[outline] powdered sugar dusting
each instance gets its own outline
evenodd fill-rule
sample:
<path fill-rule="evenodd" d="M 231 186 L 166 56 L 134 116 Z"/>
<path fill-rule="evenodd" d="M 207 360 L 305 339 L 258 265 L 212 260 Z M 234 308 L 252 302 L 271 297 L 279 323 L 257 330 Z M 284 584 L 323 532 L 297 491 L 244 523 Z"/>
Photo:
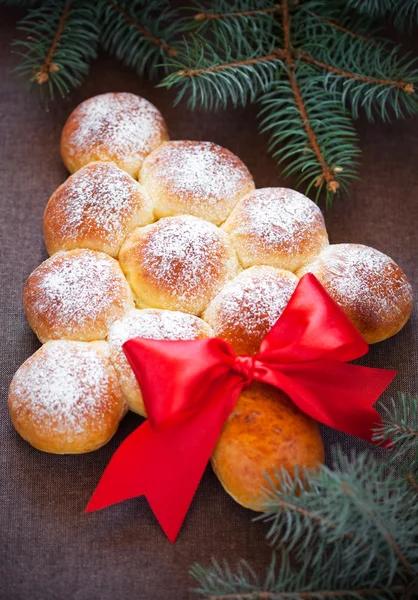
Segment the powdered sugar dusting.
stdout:
<path fill-rule="evenodd" d="M 156 309 L 134 309 L 123 318 L 115 322 L 110 329 L 108 340 L 111 348 L 121 348 L 126 341 L 135 337 L 140 337 L 159 340 L 191 340 L 210 335 L 211 331 L 210 327 L 203 321 L 196 316 L 176 311 L 172 311 Z"/>
<path fill-rule="evenodd" d="M 255 190 L 252 194 L 244 199 L 242 206 L 242 216 L 239 220 L 239 228 L 242 228 L 250 234 L 253 241 L 263 248 L 268 249 L 275 249 L 280 248 L 280 252 L 284 252 L 290 254 L 298 252 L 298 247 L 301 243 L 308 244 L 314 241 L 313 234 L 317 229 L 312 227 L 319 224 L 324 227 L 321 211 L 314 203 L 302 194 L 290 189 L 282 188 L 265 188 L 259 190 Z"/>
<path fill-rule="evenodd" d="M 76 108 L 76 116 L 78 120 L 78 127 L 70 134 L 68 150 L 71 156 L 91 147 L 99 153 L 99 157 L 106 160 L 110 154 L 127 161 L 132 160 L 140 156 L 146 156 L 162 140 L 165 127 L 162 116 L 158 109 L 145 99 L 129 93 L 109 93 L 96 96 L 84 102 Z"/>
<path fill-rule="evenodd" d="M 22 366 L 16 373 L 11 386 L 11 395 L 14 409 L 19 417 L 19 413 L 29 415 L 31 423 L 47 436 L 49 432 L 65 435 L 67 442 L 86 432 L 87 427 L 90 435 L 96 429 L 100 430 L 106 413 L 113 411 L 115 403 L 114 395 L 118 393 L 117 383 L 108 359 L 100 354 L 93 345 L 82 342 L 53 341 L 46 344 L 27 361 Z"/>
<path fill-rule="evenodd" d="M 409 283 L 404 273 L 390 257 L 373 248 L 357 244 L 340 244 L 330 246 L 321 252 L 318 258 L 312 265 L 307 267 L 304 271 L 318 271 L 318 275 L 328 291 L 341 306 L 353 309 L 359 314 L 366 312 L 376 320 L 383 322 L 392 317 L 393 310 L 400 313 L 404 311 L 405 304 L 411 301 L 412 291 Z"/>
<path fill-rule="evenodd" d="M 58 253 L 40 265 L 32 274 L 28 280 L 26 298 L 28 313 L 35 319 L 41 319 L 47 322 L 51 337 L 71 337 L 84 334 L 87 327 L 95 327 L 95 320 L 104 321 L 96 332 L 97 336 L 105 337 L 110 324 L 124 313 L 132 303 L 130 291 L 117 262 L 105 254 L 87 250 L 77 250 L 72 252 Z M 100 332 L 104 325 L 105 330 Z"/>
<path fill-rule="evenodd" d="M 204 314 L 204 318 L 213 328 L 216 335 L 225 339 L 231 343 L 239 353 L 253 353 L 257 352 L 262 339 L 275 323 L 282 313 L 295 289 L 298 282 L 297 277 L 290 272 L 267 266 L 255 266 L 248 269 L 229 282 L 213 300 Z"/>
<path fill-rule="evenodd" d="M 114 245 L 120 244 L 128 232 L 129 223 L 142 207 L 143 224 L 152 220 L 152 205 L 145 190 L 126 173 L 112 163 L 92 163 L 81 169 L 69 178 L 52 196 L 47 207 L 44 221 L 47 235 L 51 228 L 53 235 L 59 238 L 62 245 L 90 237 L 94 240 L 99 239 L 103 244 Z"/>
<path fill-rule="evenodd" d="M 191 216 L 186 215 L 163 219 L 151 226 L 149 234 L 141 252 L 141 267 L 143 272 L 147 273 L 160 285 L 164 288 L 169 289 L 180 302 L 202 297 L 210 290 L 212 297 L 224 282 L 228 256 L 228 243 L 227 236 L 212 224 Z"/>
<path fill-rule="evenodd" d="M 243 163 L 231 152 L 211 142 L 177 141 L 165 143 L 149 156 L 145 164 L 141 178 L 145 175 L 144 182 L 150 185 L 150 189 L 157 189 L 164 195 L 164 199 L 156 200 L 156 209 L 160 216 L 184 213 L 202 217 L 218 224 L 225 220 L 238 199 L 254 187 L 251 175 Z"/>

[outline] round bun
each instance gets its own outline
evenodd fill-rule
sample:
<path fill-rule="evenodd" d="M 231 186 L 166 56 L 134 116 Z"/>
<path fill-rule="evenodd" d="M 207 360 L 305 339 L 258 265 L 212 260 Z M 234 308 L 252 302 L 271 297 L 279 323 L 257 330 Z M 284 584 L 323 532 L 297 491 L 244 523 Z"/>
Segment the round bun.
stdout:
<path fill-rule="evenodd" d="M 91 343 L 62 341 L 52 341 L 43 346 L 19 368 L 12 381 L 9 392 L 9 408 L 13 424 L 20 435 L 34 447 L 45 452 L 61 454 L 76 454 L 88 452 L 101 447 L 114 435 L 125 412 L 125 405 L 118 381 L 116 373 L 109 360 L 107 342 L 95 342 Z"/>
<path fill-rule="evenodd" d="M 24 288 L 24 307 L 29 323 L 41 342 L 57 339 L 88 341 L 103 339 L 107 336 L 110 325 L 134 306 L 132 294 L 117 261 L 106 254 L 84 249 L 57 253 L 37 267 L 29 277 Z"/>
<path fill-rule="evenodd" d="M 313 273 L 331 296 L 340 306 L 353 324 L 369 344 L 381 341 L 396 334 L 408 320 L 413 308 L 412 290 L 404 272 L 391 258 L 375 249 L 364 245 L 345 243 L 347 244 L 329 245 L 312 263 L 296 273 L 300 277 L 309 272 Z"/>
<path fill-rule="evenodd" d="M 228 150 L 211 142 L 183 141 L 165 142 L 148 156 L 143 165 L 140 176 L 140 181 L 147 189 L 153 199 L 157 218 L 186 214 L 190 214 L 219 225 L 227 218 L 239 199 L 254 189 L 253 178 L 246 167 L 239 158 Z"/>
<path fill-rule="evenodd" d="M 316 204 L 302 194 L 288 188 L 264 188 L 255 190 L 240 201 L 222 227 L 231 237 L 242 265 L 246 268 L 258 264 L 263 264 L 294 271 L 311 261 L 329 242 L 322 213 Z"/>
<path fill-rule="evenodd" d="M 128 405 L 131 410 L 145 417 L 146 412 L 141 392 L 136 378 L 124 353 L 122 347 L 125 342 L 132 338 L 139 337 L 161 340 L 190 340 L 213 337 L 213 332 L 209 325 L 197 317 L 185 313 L 155 309 L 134 309 L 123 318 L 117 321 L 112 325 L 108 338 L 111 360 L 119 376 L 120 385 Z"/>
<path fill-rule="evenodd" d="M 95 96 L 83 102 L 72 112 L 63 129 L 61 140 L 61 153 L 64 163 L 70 172 L 74 172 L 92 161 L 113 161 L 122 169 L 128 172 L 132 177 L 137 178 L 145 157 L 162 142 L 169 139 L 166 124 L 161 114 L 156 107 L 143 98 L 130 93 L 107 93 Z"/>
<path fill-rule="evenodd" d="M 60 251 L 78 248 L 86 248 L 107 253 L 116 258 L 121 245 L 127 234 L 136 227 L 148 224 L 153 221 L 153 210 L 152 203 L 145 189 L 129 175 L 113 163 L 93 162 L 84 167 L 66 180 L 52 195 L 46 207 L 43 220 L 45 244 L 50 255 Z"/>
<path fill-rule="evenodd" d="M 281 315 L 297 285 L 298 279 L 293 273 L 268 266 L 254 266 L 244 271 L 226 285 L 212 301 L 203 316 L 213 329 L 216 337 L 220 337 L 232 345 L 236 353 L 246 355 L 258 353 L 263 338 Z"/>
<path fill-rule="evenodd" d="M 264 474 L 272 477 L 283 468 L 292 475 L 296 466 L 308 469 L 316 469 L 324 460 L 324 448 L 318 425 L 315 421 L 299 410 L 293 402 L 282 392 L 276 388 L 259 383 L 255 383 L 241 393 L 239 400 L 225 424 L 211 459 L 213 468 L 225 490 L 242 506 L 255 510 L 262 511 L 265 498 L 264 488 L 269 486 Z"/>
<path fill-rule="evenodd" d="M 154 307 L 186 312 L 198 315 L 203 312 L 210 301 L 229 279 L 233 278 L 238 272 L 239 266 L 235 251 L 227 235 L 213 224 L 189 215 L 161 219 L 156 223 L 137 229 L 129 235 L 122 247 L 119 256 L 120 264 L 128 279 L 134 292 L 138 308 Z"/>

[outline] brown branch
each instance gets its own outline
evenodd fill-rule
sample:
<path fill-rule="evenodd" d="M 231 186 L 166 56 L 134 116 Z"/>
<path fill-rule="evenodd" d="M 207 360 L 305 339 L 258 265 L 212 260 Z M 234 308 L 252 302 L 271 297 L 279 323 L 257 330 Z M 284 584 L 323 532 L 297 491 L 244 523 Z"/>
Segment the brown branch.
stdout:
<path fill-rule="evenodd" d="M 415 492 L 417 495 L 418 493 L 418 482 L 415 478 L 411 473 L 408 473 L 407 478 L 408 483 L 409 483 Z"/>
<path fill-rule="evenodd" d="M 362 588 L 355 590 L 344 590 L 332 591 L 326 590 L 299 592 L 287 592 L 281 591 L 275 592 L 259 591 L 261 592 L 234 593 L 208 596 L 208 600 L 294 600 L 302 599 L 305 600 L 328 598 L 332 599 L 337 598 L 345 598 L 355 594 L 361 597 L 375 596 L 382 593 L 384 590 L 380 588 Z M 408 587 L 394 586 L 390 591 L 398 597 L 408 591 Z"/>
<path fill-rule="evenodd" d="M 64 28 L 70 9 L 72 2 L 71 0 L 67 0 L 65 5 L 49 50 L 47 54 L 43 65 L 42 65 L 34 76 L 34 80 L 41 85 L 47 82 L 49 78 L 49 73 L 58 71 L 59 67 L 53 61 L 54 56 Z"/>
<path fill-rule="evenodd" d="M 307 62 L 327 71 L 342 76 L 359 81 L 376 85 L 385 85 L 398 88 L 402 90 L 408 95 L 415 92 L 414 84 L 401 81 L 396 81 L 384 79 L 374 78 L 363 76 L 343 70 L 318 60 L 312 57 L 305 52 L 300 52 L 299 57 L 306 62 Z"/>
<path fill-rule="evenodd" d="M 273 7 L 264 9 L 244 11 L 240 12 L 224 13 L 199 13 L 194 16 L 194 20 L 198 21 L 213 20 L 217 20 L 227 18 L 245 17 L 260 14 L 267 14 L 276 12 L 282 9 L 278 3 Z"/>
<path fill-rule="evenodd" d="M 417 431 L 414 429 L 409 428 L 398 425 L 391 425 L 393 428 L 402 433 L 410 435 L 418 438 L 418 431 Z"/>
<path fill-rule="evenodd" d="M 350 30 L 324 17 L 323 17 L 312 11 L 308 10 L 307 12 L 313 16 L 317 17 L 318 19 L 334 28 L 355 38 L 368 42 L 372 42 L 375 43 L 371 39 Z"/>
<path fill-rule="evenodd" d="M 181 77 L 192 77 L 203 74 L 208 73 L 220 71 L 225 69 L 256 64 L 256 63 L 267 62 L 273 60 L 280 60 L 283 56 L 283 51 L 278 50 L 271 53 L 271 54 L 259 57 L 235 62 L 226 63 L 206 68 L 196 69 L 186 69 L 178 72 L 177 75 Z"/>
<path fill-rule="evenodd" d="M 285 61 L 288 68 L 289 78 L 291 87 L 302 122 L 310 145 L 321 167 L 322 175 L 316 180 L 315 187 L 322 185 L 325 181 L 327 190 L 331 192 L 336 193 L 340 185 L 335 178 L 335 171 L 330 168 L 324 158 L 318 143 L 317 138 L 310 124 L 308 115 L 296 78 L 294 70 L 294 61 L 292 57 L 292 49 L 290 37 L 290 19 L 287 0 L 282 0 L 281 6 L 282 10 L 282 21 L 284 37 L 284 50 Z"/>
<path fill-rule="evenodd" d="M 127 13 L 117 4 L 116 0 L 107 0 L 110 5 L 121 15 L 122 15 L 126 22 L 133 26 L 145 37 L 151 41 L 157 46 L 161 48 L 168 56 L 177 56 L 178 52 L 176 49 L 170 46 L 165 42 L 161 40 L 152 34 L 144 27 L 138 23 Z"/>

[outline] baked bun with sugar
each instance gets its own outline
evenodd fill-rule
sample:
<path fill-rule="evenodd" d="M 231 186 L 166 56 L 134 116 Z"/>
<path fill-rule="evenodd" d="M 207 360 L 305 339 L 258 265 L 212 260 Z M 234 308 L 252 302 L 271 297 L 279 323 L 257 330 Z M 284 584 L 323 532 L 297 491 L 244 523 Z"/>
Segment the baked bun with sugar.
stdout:
<path fill-rule="evenodd" d="M 297 272 L 298 278 L 309 272 L 313 273 L 331 296 L 340 306 L 353 324 L 369 344 L 381 341 L 396 334 L 406 323 L 411 315 L 413 304 L 412 289 L 403 270 L 389 257 L 375 249 L 364 245 L 344 243 L 330 246 L 322 251 L 311 264 Z"/>
<path fill-rule="evenodd" d="M 271 188 L 256 189 L 240 201 L 222 227 L 231 237 L 242 265 L 246 268 L 255 265 L 262 264 L 293 271 L 312 261 L 315 256 L 328 244 L 328 238 L 322 213 L 316 204 L 299 192 L 285 188 Z"/>
<path fill-rule="evenodd" d="M 191 141 L 174 141 L 164 143 L 151 153 L 144 162 L 140 175 L 140 181 L 147 189 L 153 199 L 157 218 L 188 214 L 198 217 L 219 225 L 227 218 L 239 199 L 254 189 L 253 179 L 247 168 L 238 157 L 228 150 L 211 142 Z"/>
<path fill-rule="evenodd" d="M 216 337 L 220 337 L 231 344 L 236 354 L 256 354 L 260 348 L 261 341 L 283 312 L 298 283 L 298 278 L 291 272 L 268 266 L 254 266 L 244 271 L 226 285 L 211 302 L 203 315 L 203 319 L 209 323 L 213 329 Z"/>
<path fill-rule="evenodd" d="M 50 197 L 45 210 L 43 223 L 45 244 L 50 255 L 60 251 L 78 248 L 89 248 L 93 250 L 105 252 L 116 258 L 121 245 L 128 233 L 138 226 L 149 224 L 154 220 L 152 202 L 146 190 L 127 173 L 110 162 L 92 162 L 81 169 L 67 179 Z"/>
<path fill-rule="evenodd" d="M 145 227 L 138 228 L 128 236 L 120 251 L 119 260 L 122 268 L 134 292 L 136 304 L 140 308 L 161 308 L 180 311 L 199 315 L 228 280 L 233 278 L 239 272 L 239 266 L 235 251 L 227 235 L 213 224 L 189 215 L 165 218 Z"/>
<path fill-rule="evenodd" d="M 266 498 L 264 488 L 268 488 L 267 474 L 274 479 L 275 474 L 283 468 L 293 476 L 296 467 L 311 470 L 319 467 L 324 460 L 324 448 L 318 425 L 313 419 L 301 412 L 291 400 L 279 389 L 260 383 L 254 383 L 242 392 L 237 403 L 225 424 L 212 456 L 211 460 L 213 468 L 226 492 L 237 502 L 243 506 L 254 510 L 263 511 L 262 505 Z"/>
<path fill-rule="evenodd" d="M 113 324 L 110 330 L 108 338 L 111 360 L 118 374 L 121 388 L 130 409 L 143 416 L 147 416 L 141 392 L 136 378 L 122 348 L 123 344 L 130 339 L 140 337 L 161 340 L 192 340 L 213 337 L 213 332 L 209 325 L 196 316 L 180 312 L 155 309 L 134 309 L 124 317 Z"/>
<path fill-rule="evenodd" d="M 89 98 L 76 107 L 65 124 L 61 138 L 61 153 L 64 163 L 70 172 L 74 172 L 92 161 L 113 161 L 122 169 L 126 171 L 134 178 L 138 178 L 139 171 L 146 156 L 164 141 L 169 139 L 166 125 L 163 117 L 156 107 L 145 99 L 136 95 L 125 93 L 107 93 Z"/>
<path fill-rule="evenodd" d="M 110 325 L 134 306 L 132 293 L 117 261 L 106 254 L 84 249 L 60 252 L 45 261 L 32 272 L 25 285 L 23 297 L 25 311 L 30 325 L 42 343 L 52 340 L 60 339 L 82 341 L 91 341 L 103 339 L 107 336 Z"/>
<path fill-rule="evenodd" d="M 61 454 L 77 454 L 93 451 L 107 443 L 117 430 L 120 421 L 125 413 L 125 405 L 116 373 L 110 362 L 108 344 L 102 341 L 89 343 L 65 341 L 53 341 L 45 344 L 21 366 L 14 376 L 9 391 L 9 408 L 13 424 L 20 435 L 34 447 L 45 452 Z"/>

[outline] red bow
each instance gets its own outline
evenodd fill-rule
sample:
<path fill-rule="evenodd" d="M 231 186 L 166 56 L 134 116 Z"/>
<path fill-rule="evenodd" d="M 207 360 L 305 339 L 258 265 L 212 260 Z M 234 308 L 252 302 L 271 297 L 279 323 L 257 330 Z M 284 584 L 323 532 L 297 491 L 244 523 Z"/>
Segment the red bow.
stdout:
<path fill-rule="evenodd" d="M 125 343 L 124 350 L 140 385 L 149 419 L 125 439 L 110 461 L 87 507 L 87 511 L 99 509 L 132 497 L 145 495 L 167 536 L 173 542 L 177 535 L 224 424 L 244 387 L 256 379 L 275 386 L 285 392 L 301 410 L 322 423 L 370 441 L 373 426 L 381 422 L 379 414 L 371 407 L 395 376 L 395 371 L 368 368 L 345 363 L 366 353 L 369 347 L 336 303 L 330 297 L 313 275 L 307 274 L 300 281 L 283 314 L 262 341 L 259 354 L 252 356 L 237 356 L 227 342 L 217 338 L 188 341 L 164 341 L 136 338 Z"/>

